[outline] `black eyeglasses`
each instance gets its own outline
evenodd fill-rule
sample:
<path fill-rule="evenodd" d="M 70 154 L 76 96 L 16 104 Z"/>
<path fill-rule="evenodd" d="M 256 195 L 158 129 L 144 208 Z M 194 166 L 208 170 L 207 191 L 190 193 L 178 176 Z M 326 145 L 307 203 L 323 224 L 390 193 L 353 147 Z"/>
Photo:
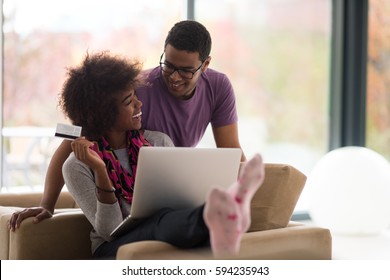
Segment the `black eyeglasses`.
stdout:
<path fill-rule="evenodd" d="M 161 70 L 166 74 L 170 76 L 171 75 L 175 72 L 177 71 L 180 76 L 185 79 L 192 79 L 196 72 L 200 70 L 204 63 L 204 60 L 201 64 L 197 69 L 193 70 L 178 68 L 170 64 L 165 63 L 167 62 L 162 62 L 162 59 L 164 55 L 164 53 L 163 53 L 160 58 L 160 62 L 159 62 Z"/>

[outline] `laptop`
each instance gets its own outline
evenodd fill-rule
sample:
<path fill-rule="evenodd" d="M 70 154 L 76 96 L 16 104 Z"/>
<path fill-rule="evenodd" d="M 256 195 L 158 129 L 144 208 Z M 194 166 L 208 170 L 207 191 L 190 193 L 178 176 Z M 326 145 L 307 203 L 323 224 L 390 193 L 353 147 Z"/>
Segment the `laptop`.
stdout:
<path fill-rule="evenodd" d="M 228 188 L 231 184 L 237 180 L 241 157 L 241 150 L 238 148 L 197 148 L 175 147 L 142 147 L 139 152 L 136 176 L 134 186 L 133 200 L 130 215 L 123 220 L 111 234 L 112 237 L 117 237 L 128 231 L 140 223 L 144 219 L 152 215 L 161 208 L 167 207 L 177 209 L 193 208 L 202 205 L 205 201 L 206 196 L 208 192 L 214 185 L 223 188 Z"/>

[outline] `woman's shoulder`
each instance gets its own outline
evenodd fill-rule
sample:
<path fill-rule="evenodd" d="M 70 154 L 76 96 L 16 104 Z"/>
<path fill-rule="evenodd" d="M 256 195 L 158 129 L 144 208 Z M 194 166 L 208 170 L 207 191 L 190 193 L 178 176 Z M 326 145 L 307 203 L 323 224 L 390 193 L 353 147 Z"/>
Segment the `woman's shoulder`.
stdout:
<path fill-rule="evenodd" d="M 148 142 L 153 146 L 159 147 L 157 146 L 164 147 L 174 147 L 174 144 L 170 137 L 166 134 L 162 132 L 157 131 L 145 130 L 143 134 L 143 135 Z"/>

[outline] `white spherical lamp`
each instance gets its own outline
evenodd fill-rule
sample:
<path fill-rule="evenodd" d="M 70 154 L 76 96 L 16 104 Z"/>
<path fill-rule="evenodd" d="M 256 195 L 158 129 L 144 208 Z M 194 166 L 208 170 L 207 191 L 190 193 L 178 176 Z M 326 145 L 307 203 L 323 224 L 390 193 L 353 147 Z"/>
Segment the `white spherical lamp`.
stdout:
<path fill-rule="evenodd" d="M 390 164 L 384 157 L 370 149 L 362 147 L 342 147 L 334 150 L 326 154 L 314 167 L 312 171 L 308 176 L 307 184 L 305 188 L 308 192 L 310 203 L 309 213 L 314 223 L 317 225 L 329 228 L 332 232 L 337 234 L 360 235 L 368 235 L 380 233 L 384 229 L 390 226 Z"/>

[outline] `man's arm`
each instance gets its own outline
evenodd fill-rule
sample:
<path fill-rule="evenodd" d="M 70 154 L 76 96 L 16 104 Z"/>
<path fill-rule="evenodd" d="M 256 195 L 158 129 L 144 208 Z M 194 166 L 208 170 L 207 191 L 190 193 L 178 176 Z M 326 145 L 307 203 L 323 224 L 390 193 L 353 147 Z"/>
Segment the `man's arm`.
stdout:
<path fill-rule="evenodd" d="M 34 217 L 33 223 L 37 223 L 43 220 L 52 216 L 57 201 L 60 193 L 64 184 L 64 181 L 62 173 L 62 166 L 72 150 L 70 145 L 71 141 L 67 140 L 63 140 L 60 145 L 54 153 L 47 170 L 45 181 L 44 191 L 42 199 L 39 207 L 32 207 L 13 213 L 8 223 L 8 227 L 13 231 L 19 227 L 21 222 L 25 219 L 29 217 Z"/>
<path fill-rule="evenodd" d="M 215 128 L 213 126 L 213 133 L 215 141 L 217 147 L 224 148 L 239 148 L 242 150 L 242 154 L 241 161 L 246 161 L 246 158 L 244 152 L 241 147 L 239 140 L 238 133 L 238 127 L 237 123 L 233 124 Z"/>

